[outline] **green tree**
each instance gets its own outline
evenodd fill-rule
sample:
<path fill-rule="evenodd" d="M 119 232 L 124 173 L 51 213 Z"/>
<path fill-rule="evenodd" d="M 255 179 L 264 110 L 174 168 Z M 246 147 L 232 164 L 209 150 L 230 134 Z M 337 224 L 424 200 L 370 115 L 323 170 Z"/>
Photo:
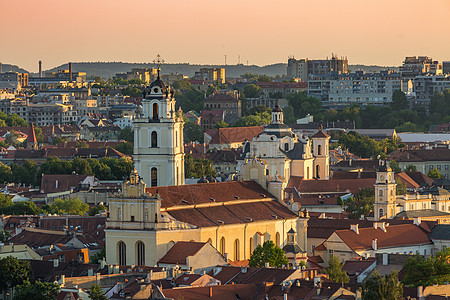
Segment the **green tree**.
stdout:
<path fill-rule="evenodd" d="M 119 134 L 118 139 L 120 140 L 124 140 L 128 142 L 134 142 L 134 130 L 129 127 L 126 127 L 120 131 Z"/>
<path fill-rule="evenodd" d="M 265 263 L 269 263 L 271 267 L 281 268 L 283 265 L 287 267 L 289 262 L 285 255 L 283 250 L 279 247 L 275 245 L 274 241 L 267 240 L 269 241 L 265 241 L 263 245 L 258 245 L 251 255 L 250 257 L 249 264 L 252 267 L 257 267 L 261 268 L 265 267 Z"/>
<path fill-rule="evenodd" d="M 436 255 L 425 258 L 419 254 L 408 258 L 403 268 L 404 272 L 403 283 L 407 286 L 429 286 L 437 284 L 445 284 L 446 282 L 450 282 L 450 248 L 446 248 L 446 249 L 437 253 Z"/>
<path fill-rule="evenodd" d="M 428 172 L 427 176 L 431 178 L 437 179 L 442 178 L 442 174 L 436 169 L 432 169 Z"/>
<path fill-rule="evenodd" d="M 396 110 L 397 111 L 404 109 L 406 109 L 408 106 L 408 101 L 406 96 L 405 93 L 400 90 L 396 90 L 393 92 L 391 105 L 392 109 Z"/>
<path fill-rule="evenodd" d="M 272 110 L 268 107 L 264 105 L 258 105 L 253 107 L 252 107 L 249 112 L 250 114 L 254 115 L 267 112 L 267 113 L 271 114 Z"/>
<path fill-rule="evenodd" d="M 63 199 L 57 198 L 54 202 L 50 207 L 50 211 L 55 211 L 60 214 L 65 213 L 71 215 L 84 215 L 89 209 L 89 205 L 81 201 L 77 198 L 74 199 L 72 198 Z"/>
<path fill-rule="evenodd" d="M 5 243 L 9 242 L 10 236 L 11 238 L 11 234 L 7 231 L 5 231 L 4 229 L 0 231 L 0 242 Z"/>
<path fill-rule="evenodd" d="M 342 271 L 343 263 L 337 257 L 333 255 L 330 259 L 329 262 L 329 267 L 324 270 L 329 276 L 332 281 L 336 283 L 347 283 L 349 282 L 349 278 L 348 274 L 344 271 Z"/>
<path fill-rule="evenodd" d="M 72 172 L 72 163 L 69 161 L 62 161 L 58 158 L 59 157 L 53 156 L 47 158 L 45 162 L 41 164 L 40 171 L 41 174 L 71 174 Z"/>
<path fill-rule="evenodd" d="M 133 146 L 132 144 L 128 142 L 123 142 L 125 143 L 120 143 L 113 148 L 124 154 L 129 155 L 133 155 Z"/>
<path fill-rule="evenodd" d="M 185 177 L 188 178 L 200 178 L 204 176 L 208 177 L 209 176 L 214 177 L 216 176 L 216 172 L 214 168 L 212 166 L 212 161 L 208 159 L 195 159 L 190 155 L 186 155 L 185 160 Z"/>
<path fill-rule="evenodd" d="M 396 184 L 397 184 L 396 189 L 396 194 L 399 195 L 405 195 L 407 191 L 406 184 L 404 184 L 402 180 L 395 180 Z"/>
<path fill-rule="evenodd" d="M 254 115 L 249 115 L 245 117 L 243 117 L 238 120 L 231 126 L 235 127 L 241 127 L 258 126 L 270 124 L 271 120 L 271 114 L 267 112 L 262 112 L 264 113 L 258 113 Z"/>
<path fill-rule="evenodd" d="M 97 264 L 100 262 L 98 261 L 106 258 L 106 250 L 107 249 L 103 248 L 101 250 L 97 252 L 93 255 L 91 256 L 89 260 L 90 264 Z"/>
<path fill-rule="evenodd" d="M 416 172 L 417 170 L 416 166 L 412 165 L 408 165 L 405 167 L 405 171 L 408 172 Z"/>
<path fill-rule="evenodd" d="M 245 95 L 245 98 L 259 98 L 261 89 L 260 87 L 254 84 L 249 84 L 245 86 L 243 90 L 243 94 Z"/>
<path fill-rule="evenodd" d="M 184 141 L 187 142 L 198 142 L 203 143 L 204 137 L 204 135 L 201 126 L 194 123 L 188 120 L 189 121 L 185 121 L 183 134 L 184 132 Z"/>
<path fill-rule="evenodd" d="M 17 286 L 29 281 L 31 276 L 30 266 L 28 261 L 20 260 L 11 256 L 4 258 L 0 258 L 0 291 L 7 292 Z"/>
<path fill-rule="evenodd" d="M 225 128 L 229 127 L 229 123 L 228 125 L 227 123 L 223 121 L 220 121 L 216 123 L 215 128 L 217 129 L 221 128 Z"/>
<path fill-rule="evenodd" d="M 190 90 L 192 87 L 192 85 L 188 79 L 182 79 L 184 80 L 175 81 L 172 86 L 173 86 L 174 89 L 186 91 Z"/>
<path fill-rule="evenodd" d="M 93 174 L 92 169 L 89 163 L 89 161 L 76 157 L 72 162 L 72 172 L 75 172 L 76 174 L 85 175 L 91 175 Z"/>
<path fill-rule="evenodd" d="M 60 290 L 60 288 L 58 284 L 51 282 L 41 282 L 37 281 L 36 283 L 32 284 L 28 282 L 17 286 L 14 295 L 14 300 L 20 300 L 24 299 L 31 300 L 50 300 L 57 299 L 57 296 Z"/>
<path fill-rule="evenodd" d="M 12 174 L 11 167 L 7 166 L 0 162 L 0 183 L 6 183 L 11 182 L 12 176 Z"/>
<path fill-rule="evenodd" d="M 56 137 L 52 139 L 52 144 L 54 145 L 58 145 L 67 141 L 67 139 L 64 139 L 60 137 Z"/>
<path fill-rule="evenodd" d="M 349 219 L 358 219 L 362 216 L 368 216 L 373 209 L 374 202 L 375 198 L 374 189 L 369 187 L 360 190 L 355 196 L 345 202 L 347 206 L 346 210 L 349 214 Z"/>
<path fill-rule="evenodd" d="M 25 120 L 21 118 L 16 114 L 8 114 L 6 118 L 5 119 L 6 125 L 12 127 L 24 127 L 28 126 L 28 125 Z"/>
<path fill-rule="evenodd" d="M 106 211 L 107 209 L 107 207 L 102 204 L 99 204 L 99 205 L 91 207 L 89 211 L 89 216 L 94 216 L 98 214 L 102 211 Z"/>
<path fill-rule="evenodd" d="M 127 86 L 126 88 L 122 89 L 122 95 L 127 96 L 134 97 L 138 97 L 142 96 L 142 90 L 136 87 L 132 86 Z"/>
<path fill-rule="evenodd" d="M 89 148 L 89 142 L 84 140 L 79 141 L 77 142 L 75 147 L 78 148 Z"/>
<path fill-rule="evenodd" d="M 95 300 L 105 300 L 107 299 L 104 293 L 99 285 L 95 284 L 91 286 L 88 292 L 90 299 Z"/>
<path fill-rule="evenodd" d="M 322 105 L 320 100 L 314 97 L 308 97 L 307 92 L 296 92 L 298 93 L 288 94 L 286 97 L 290 105 L 293 109 L 294 114 L 295 118 L 302 118 L 309 114 L 314 115 L 318 115 L 323 111 Z"/>
<path fill-rule="evenodd" d="M 398 173 L 402 171 L 399 165 L 399 163 L 394 160 L 390 160 L 392 161 L 389 161 L 389 165 L 391 168 L 393 172 Z"/>
<path fill-rule="evenodd" d="M 363 285 L 362 292 L 362 300 L 399 300 L 403 299 L 403 285 L 399 282 L 398 277 L 398 272 L 395 271 L 383 277 L 375 270 L 373 273 L 366 281 Z"/>

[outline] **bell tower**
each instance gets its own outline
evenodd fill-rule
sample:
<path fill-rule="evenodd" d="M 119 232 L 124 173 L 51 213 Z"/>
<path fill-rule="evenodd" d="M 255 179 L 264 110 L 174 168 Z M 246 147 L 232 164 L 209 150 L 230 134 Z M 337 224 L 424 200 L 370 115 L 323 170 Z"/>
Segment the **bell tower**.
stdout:
<path fill-rule="evenodd" d="M 395 217 L 395 211 L 396 189 L 397 184 L 395 182 L 394 173 L 390 167 L 385 164 L 381 166 L 377 172 L 377 176 L 375 185 L 374 219 L 377 221 L 383 218 L 389 219 Z"/>
<path fill-rule="evenodd" d="M 183 185 L 185 180 L 184 171 L 183 122 L 181 109 L 177 112 L 175 108 L 174 90 L 160 79 L 160 65 L 163 62 L 158 54 L 157 60 L 153 61 L 157 64 L 158 72 L 157 79 L 148 86 L 143 92 L 143 98 L 142 102 L 143 112 L 141 116 L 135 119 L 134 124 L 134 148 L 133 159 L 135 167 L 146 185 L 151 187 L 156 186 L 160 186 Z"/>
<path fill-rule="evenodd" d="M 312 138 L 313 148 L 314 164 L 313 177 L 317 179 L 324 180 L 329 180 L 329 171 L 330 167 L 329 160 L 330 160 L 329 155 L 329 144 L 330 136 L 323 131 L 323 127 L 320 125 L 318 132 L 311 137 Z"/>

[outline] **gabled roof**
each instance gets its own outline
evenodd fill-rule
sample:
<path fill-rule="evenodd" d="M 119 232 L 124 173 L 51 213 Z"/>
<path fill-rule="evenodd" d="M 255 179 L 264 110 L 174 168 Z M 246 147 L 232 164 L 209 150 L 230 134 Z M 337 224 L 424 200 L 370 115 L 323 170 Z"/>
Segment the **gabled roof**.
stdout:
<path fill-rule="evenodd" d="M 264 130 L 264 126 L 253 126 L 249 127 L 239 127 L 219 128 L 216 133 L 212 137 L 208 144 L 223 144 L 238 143 L 242 143 L 246 140 L 251 141 L 255 137 L 259 135 Z"/>
<path fill-rule="evenodd" d="M 416 182 L 405 172 L 399 172 L 401 173 L 396 173 L 394 177 L 395 177 L 396 180 L 399 180 L 403 182 L 406 186 L 406 188 L 411 189 L 416 189 L 420 187 L 420 184 Z"/>
<path fill-rule="evenodd" d="M 413 224 L 406 224 L 402 225 L 391 225 L 386 227 L 386 232 L 378 228 L 360 228 L 358 234 L 352 230 L 337 230 L 335 233 L 348 247 L 355 251 L 367 250 L 372 248 L 372 241 L 377 238 L 377 245 L 378 249 L 383 248 L 397 247 L 415 245 L 430 244 L 431 242 L 426 232 L 419 227 Z"/>
<path fill-rule="evenodd" d="M 441 225 L 436 225 L 433 229 L 430 236 L 430 239 L 443 240 L 450 240 L 450 224 L 439 224 Z"/>
<path fill-rule="evenodd" d="M 186 265 L 186 258 L 189 256 L 193 256 L 208 243 L 204 242 L 188 242 L 180 241 L 175 244 L 158 262 L 160 264 L 165 264 Z"/>
<path fill-rule="evenodd" d="M 415 210 L 403 211 L 399 213 L 394 217 L 397 218 L 406 218 L 410 219 L 420 217 L 450 217 L 450 213 L 440 211 L 432 209 L 425 209 L 423 210 Z"/>
<path fill-rule="evenodd" d="M 322 131 L 324 130 L 319 130 L 318 132 L 314 134 L 311 138 L 330 138 L 330 135 L 329 135 L 324 132 Z"/>
<path fill-rule="evenodd" d="M 343 268 L 342 266 L 342 271 L 346 271 L 348 275 L 352 276 L 354 275 L 358 275 L 364 272 L 364 271 L 375 263 L 375 258 L 367 258 L 369 259 L 357 260 L 349 260 L 345 262 Z"/>
<path fill-rule="evenodd" d="M 375 182 L 375 178 L 362 178 L 360 179 L 341 179 L 319 180 L 314 179 L 308 180 L 302 180 L 296 188 L 301 193 L 341 192 L 349 192 L 354 194 L 359 192 L 363 188 L 369 187 L 373 189 Z"/>
<path fill-rule="evenodd" d="M 407 150 L 401 149 L 394 152 L 389 155 L 389 160 L 394 160 L 398 162 L 413 162 L 436 161 L 450 161 L 450 149 L 446 148 L 434 148 L 429 150 L 425 149 L 411 150 Z"/>
<path fill-rule="evenodd" d="M 150 187 L 145 189 L 149 194 L 154 194 L 158 193 L 162 199 L 161 204 L 162 208 L 177 206 L 201 204 L 201 203 L 222 202 L 235 201 L 239 199 L 249 200 L 253 199 L 274 198 L 270 193 L 254 181 L 226 181 L 228 182 L 207 183 L 186 185 L 159 187 Z"/>
<path fill-rule="evenodd" d="M 261 283 L 266 282 L 271 282 L 274 284 L 280 284 L 288 278 L 298 270 L 292 269 L 262 268 L 251 267 L 245 268 L 230 266 L 219 266 L 212 269 L 208 275 L 213 277 L 220 281 L 223 285 L 232 283 L 237 284 Z"/>
<path fill-rule="evenodd" d="M 78 187 L 82 181 L 84 181 L 87 177 L 93 175 L 87 175 L 65 174 L 58 174 L 54 175 L 44 174 L 41 180 L 41 190 L 45 193 L 52 193 L 69 191 Z"/>

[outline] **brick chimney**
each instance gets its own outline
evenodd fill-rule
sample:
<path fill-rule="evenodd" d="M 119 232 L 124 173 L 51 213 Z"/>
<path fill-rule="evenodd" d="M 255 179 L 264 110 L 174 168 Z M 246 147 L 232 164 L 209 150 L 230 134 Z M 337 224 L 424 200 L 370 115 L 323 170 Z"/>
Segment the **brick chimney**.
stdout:
<path fill-rule="evenodd" d="M 359 234 L 359 224 L 351 224 L 350 226 L 350 230 L 354 231 L 356 234 Z"/>

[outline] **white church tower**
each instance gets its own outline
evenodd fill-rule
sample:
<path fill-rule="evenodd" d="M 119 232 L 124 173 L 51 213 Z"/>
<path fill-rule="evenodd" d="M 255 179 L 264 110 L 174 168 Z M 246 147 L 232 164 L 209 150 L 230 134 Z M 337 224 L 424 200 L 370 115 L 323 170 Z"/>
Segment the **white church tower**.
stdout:
<path fill-rule="evenodd" d="M 160 79 L 159 68 L 157 79 L 153 82 L 144 90 L 142 103 L 143 109 L 143 114 L 134 120 L 134 150 L 133 159 L 135 168 L 140 175 L 147 186 L 161 186 L 184 185 L 185 181 L 184 170 L 183 123 L 181 108 L 177 113 L 175 110 L 174 90 Z M 158 63 L 161 62 L 158 55 Z"/>
<path fill-rule="evenodd" d="M 389 219 L 394 217 L 396 213 L 396 185 L 395 180 L 394 173 L 390 167 L 386 163 L 381 166 L 377 172 L 377 177 L 375 185 L 374 219 L 377 221 L 381 219 Z"/>

